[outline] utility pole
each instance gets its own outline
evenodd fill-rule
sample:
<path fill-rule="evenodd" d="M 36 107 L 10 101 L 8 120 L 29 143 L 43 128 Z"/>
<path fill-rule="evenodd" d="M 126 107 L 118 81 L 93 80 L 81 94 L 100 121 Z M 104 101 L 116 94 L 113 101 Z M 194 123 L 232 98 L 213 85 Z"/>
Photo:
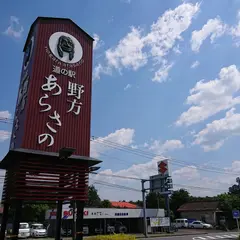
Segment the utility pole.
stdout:
<path fill-rule="evenodd" d="M 147 181 L 142 179 L 141 181 L 142 185 L 142 192 L 143 208 L 143 226 L 144 232 L 143 232 L 146 238 L 148 238 L 148 232 L 147 225 L 146 210 L 146 204 L 145 191 L 146 191 L 144 187 L 144 183 Z"/>

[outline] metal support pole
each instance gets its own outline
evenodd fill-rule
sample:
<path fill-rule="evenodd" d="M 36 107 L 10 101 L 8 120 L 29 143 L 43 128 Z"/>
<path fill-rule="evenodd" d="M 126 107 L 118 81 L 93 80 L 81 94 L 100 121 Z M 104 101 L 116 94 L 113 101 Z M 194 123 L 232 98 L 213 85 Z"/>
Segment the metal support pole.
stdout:
<path fill-rule="evenodd" d="M 141 180 L 142 186 L 142 192 L 143 208 L 143 226 L 144 232 L 143 232 L 146 238 L 148 237 L 147 223 L 146 212 L 146 206 L 145 191 L 144 186 L 145 180 Z"/>
<path fill-rule="evenodd" d="M 10 205 L 9 203 L 4 203 L 3 208 L 3 212 L 1 225 L 0 240 L 4 240 L 5 238 L 5 233 L 7 224 L 8 216 L 9 209 Z"/>
<path fill-rule="evenodd" d="M 236 220 L 238 231 L 239 233 L 239 222 L 237 217 Z"/>
<path fill-rule="evenodd" d="M 61 233 L 62 217 L 62 207 L 63 201 L 58 201 L 57 206 L 57 210 L 56 223 L 56 227 L 55 240 L 60 240 L 61 238 Z"/>
<path fill-rule="evenodd" d="M 73 204 L 73 219 L 72 234 L 72 240 L 75 240 L 76 238 L 76 202 L 74 199 Z"/>
<path fill-rule="evenodd" d="M 167 213 L 167 217 L 169 217 L 169 221 L 170 223 L 168 230 L 170 233 L 170 225 L 171 225 L 170 216 L 171 215 L 170 210 L 169 198 L 169 194 L 166 194 L 165 197 L 165 201 Z"/>
<path fill-rule="evenodd" d="M 22 200 L 17 200 L 15 204 L 15 212 L 13 225 L 13 229 L 12 233 L 13 237 L 10 239 L 18 239 L 19 228 L 19 224 L 21 220 L 22 208 Z"/>
<path fill-rule="evenodd" d="M 83 240 L 83 216 L 84 206 L 84 202 L 82 201 L 76 201 L 77 212 L 76 225 L 76 240 Z"/>

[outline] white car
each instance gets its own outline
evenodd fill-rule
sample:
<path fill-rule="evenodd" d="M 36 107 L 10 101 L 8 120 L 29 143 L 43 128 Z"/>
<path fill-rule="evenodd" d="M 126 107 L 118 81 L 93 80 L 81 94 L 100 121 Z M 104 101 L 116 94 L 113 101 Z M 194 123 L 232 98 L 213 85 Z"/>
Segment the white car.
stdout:
<path fill-rule="evenodd" d="M 43 224 L 37 223 L 33 224 L 32 223 L 30 230 L 30 232 L 32 237 L 46 237 L 47 235 L 47 231 L 44 227 Z"/>
<path fill-rule="evenodd" d="M 30 228 L 28 223 L 20 223 L 19 225 L 19 229 L 18 238 L 26 238 L 30 237 Z"/>
<path fill-rule="evenodd" d="M 210 224 L 205 223 L 201 221 L 195 221 L 189 224 L 190 229 L 191 228 L 202 229 L 210 229 L 214 227 Z"/>

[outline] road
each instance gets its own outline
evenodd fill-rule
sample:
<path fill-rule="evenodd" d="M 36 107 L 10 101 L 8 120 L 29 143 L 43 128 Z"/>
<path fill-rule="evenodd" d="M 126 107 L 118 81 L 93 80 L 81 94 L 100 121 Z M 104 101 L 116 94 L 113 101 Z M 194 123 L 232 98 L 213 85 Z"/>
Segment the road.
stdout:
<path fill-rule="evenodd" d="M 141 239 L 148 240 L 212 240 L 217 239 L 215 240 L 223 239 L 227 240 L 228 239 L 237 239 L 239 233 L 235 232 L 223 233 L 215 232 L 217 233 L 203 234 L 188 235 L 180 236 L 176 236 L 162 237 L 158 237 L 150 238 L 152 237 L 147 238 L 143 238 Z"/>

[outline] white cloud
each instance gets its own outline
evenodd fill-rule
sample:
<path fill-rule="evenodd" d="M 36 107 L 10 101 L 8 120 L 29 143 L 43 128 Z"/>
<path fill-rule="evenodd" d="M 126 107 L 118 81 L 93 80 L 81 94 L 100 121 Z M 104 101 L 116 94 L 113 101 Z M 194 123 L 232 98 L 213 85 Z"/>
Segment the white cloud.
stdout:
<path fill-rule="evenodd" d="M 172 175 L 176 181 L 180 180 L 184 178 L 184 179 L 189 181 L 190 180 L 196 179 L 199 178 L 200 175 L 196 167 L 197 166 L 185 166 L 187 167 L 183 167 L 172 172 Z"/>
<path fill-rule="evenodd" d="M 10 24 L 6 30 L 5 29 L 4 34 L 15 38 L 21 38 L 22 34 L 23 34 L 24 30 L 23 26 L 21 25 L 18 18 L 14 16 L 11 16 L 10 19 Z"/>
<path fill-rule="evenodd" d="M 131 84 L 127 84 L 124 88 L 125 91 L 132 87 L 132 85 Z"/>
<path fill-rule="evenodd" d="M 136 70 L 139 68 L 143 66 L 147 63 L 147 57 L 146 53 L 143 52 L 144 43 L 142 37 L 142 29 L 133 27 L 131 27 L 131 31 L 124 38 L 119 41 L 118 45 L 114 48 L 109 49 L 106 51 L 106 55 L 107 65 L 116 69 L 122 70 L 120 69 L 124 67 L 127 68 L 133 68 L 131 69 Z"/>
<path fill-rule="evenodd" d="M 234 113 L 235 109 L 233 108 L 227 112 L 225 117 L 219 120 L 216 120 L 211 123 L 207 124 L 205 128 L 195 135 L 195 140 L 193 144 L 201 145 L 205 151 L 218 150 L 230 136 L 239 136 L 240 134 L 240 114 Z"/>
<path fill-rule="evenodd" d="M 102 66 L 102 64 L 98 64 L 98 65 L 94 67 L 93 72 L 93 80 L 98 80 L 100 79 L 100 75 L 103 73 L 107 75 L 111 75 L 111 69 L 107 67 Z"/>
<path fill-rule="evenodd" d="M 148 149 L 153 151 L 157 154 L 163 154 L 163 153 L 178 149 L 184 148 L 184 144 L 179 140 L 178 140 L 172 139 L 174 140 L 166 140 L 163 144 L 162 142 L 158 140 L 154 140 L 151 144 L 147 145 Z"/>
<path fill-rule="evenodd" d="M 104 152 L 112 149 L 112 147 L 108 145 L 110 144 L 111 145 L 108 141 L 126 146 L 127 146 L 133 143 L 133 139 L 135 131 L 134 130 L 134 129 L 127 128 L 123 128 L 118 130 L 104 137 L 100 137 L 93 141 L 91 141 L 91 156 L 96 158 L 99 157 L 100 154 Z"/>
<path fill-rule="evenodd" d="M 151 29 L 149 33 L 145 38 L 146 43 L 151 46 L 151 55 L 157 60 L 162 57 L 168 54 L 169 51 L 174 45 L 177 40 L 182 40 L 181 34 L 188 29 L 191 24 L 192 20 L 195 15 L 199 10 L 200 6 L 198 3 L 194 5 L 190 3 L 183 3 L 177 7 L 173 10 L 167 10 L 156 22 L 152 24 Z"/>
<path fill-rule="evenodd" d="M 176 125 L 187 125 L 187 126 L 203 121 L 221 111 L 229 109 L 235 105 L 240 103 L 240 97 L 234 95 L 240 90 L 240 73 L 235 65 L 230 65 L 232 66 L 222 68 L 217 79 L 211 80 L 205 83 L 204 80 L 197 82 L 194 88 L 190 90 L 190 94 L 187 98 L 186 102 L 188 105 L 192 105 L 187 111 L 182 113 L 178 120 L 177 119 Z"/>
<path fill-rule="evenodd" d="M 3 130 L 0 130 L 0 142 L 2 142 L 9 139 L 11 135 L 11 133 L 7 131 Z"/>
<path fill-rule="evenodd" d="M 183 52 L 180 51 L 180 48 L 178 44 L 177 47 L 176 45 L 173 49 L 173 52 L 177 54 L 178 55 L 179 55 Z"/>
<path fill-rule="evenodd" d="M 137 70 L 146 65 L 150 59 L 152 60 L 154 68 L 157 68 L 153 81 L 162 82 L 166 80 L 169 71 L 173 64 L 168 64 L 165 58 L 171 50 L 180 55 L 179 45 L 175 46 L 176 42 L 182 39 L 181 34 L 188 29 L 191 24 L 193 18 L 199 10 L 200 6 L 199 4 L 184 3 L 173 9 L 168 10 L 151 25 L 151 30 L 144 35 L 143 33 L 143 29 L 139 27 L 131 27 L 131 31 L 124 37 L 120 40 L 116 47 L 108 49 L 105 54 L 105 65 L 111 69 L 117 69 L 120 73 L 123 68 Z"/>
<path fill-rule="evenodd" d="M 104 42 L 101 40 L 100 39 L 99 35 L 98 35 L 94 33 L 93 36 L 94 40 L 93 45 L 93 49 L 96 50 L 100 48 L 100 47 L 104 45 Z"/>
<path fill-rule="evenodd" d="M 169 73 L 169 72 L 173 66 L 173 63 L 168 64 L 167 61 L 164 60 L 160 68 L 155 72 L 155 76 L 153 77 L 152 81 L 162 83 L 160 82 L 165 82 L 167 80 Z"/>
<path fill-rule="evenodd" d="M 215 39 L 219 38 L 220 37 L 226 32 L 227 28 L 226 24 L 223 23 L 219 17 L 217 17 L 213 19 L 209 19 L 206 24 L 202 27 L 202 29 L 198 31 L 196 30 L 192 32 L 191 45 L 191 47 L 194 52 L 198 52 L 200 48 L 204 41 L 205 40 L 209 37 L 210 37 L 211 43 L 214 43 Z"/>
<path fill-rule="evenodd" d="M 0 111 L 0 119 L 8 119 L 12 116 L 11 115 L 9 111 Z"/>
<path fill-rule="evenodd" d="M 239 9 L 237 16 L 238 22 L 236 26 L 231 27 L 229 33 L 232 37 L 235 42 L 234 42 L 236 47 L 240 47 L 240 11 Z"/>
<path fill-rule="evenodd" d="M 104 199 L 117 200 L 141 200 L 141 184 L 140 180 L 126 179 L 114 177 L 109 175 L 115 175 L 135 178 L 142 179 L 147 179 L 151 176 L 157 174 L 157 162 L 166 159 L 160 156 L 154 158 L 150 161 L 143 163 L 138 164 L 134 164 L 130 167 L 117 171 L 112 171 L 110 168 L 100 172 L 101 175 L 90 175 L 90 183 L 99 182 L 103 181 L 109 183 L 121 185 L 129 188 L 133 188 L 139 190 L 139 192 L 133 191 L 128 191 L 123 189 L 113 188 L 109 188 L 105 186 L 96 185 L 99 189 L 100 196 Z M 228 175 L 224 174 L 218 174 L 212 173 L 210 177 L 206 177 L 202 171 L 200 172 L 198 168 L 192 164 L 188 166 L 184 166 L 175 170 L 170 173 L 173 178 L 173 185 L 175 190 L 180 188 L 184 188 L 188 190 L 192 195 L 197 196 L 213 196 L 223 192 L 228 191 L 228 189 L 235 181 L 236 176 L 232 175 L 228 177 L 222 177 Z M 223 169 L 223 172 L 232 172 L 236 174 L 240 172 L 240 161 L 234 161 L 230 166 Z M 169 161 L 170 169 L 171 169 L 171 166 L 175 165 L 174 160 Z M 148 184 L 146 183 L 145 187 L 147 188 Z"/>
<path fill-rule="evenodd" d="M 199 66 L 200 64 L 200 62 L 198 61 L 196 61 L 192 63 L 191 68 L 193 68 L 193 69 Z"/>

